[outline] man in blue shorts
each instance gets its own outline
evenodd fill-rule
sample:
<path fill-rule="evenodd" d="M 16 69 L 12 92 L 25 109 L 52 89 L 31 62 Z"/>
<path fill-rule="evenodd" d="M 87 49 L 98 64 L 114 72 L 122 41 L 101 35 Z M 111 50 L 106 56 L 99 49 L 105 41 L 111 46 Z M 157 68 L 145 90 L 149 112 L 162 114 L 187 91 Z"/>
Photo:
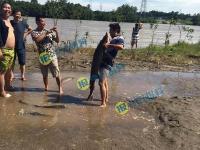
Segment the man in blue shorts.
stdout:
<path fill-rule="evenodd" d="M 99 75 L 99 83 L 101 95 L 101 99 L 102 103 L 101 102 L 101 107 L 106 107 L 106 102 L 108 102 L 108 80 L 109 72 L 112 68 L 114 64 L 114 60 L 117 55 L 118 51 L 118 50 L 122 50 L 124 47 L 124 38 L 121 36 L 120 31 L 120 25 L 117 23 L 113 23 L 109 25 L 110 29 L 110 34 L 111 38 L 108 43 L 105 44 L 106 49 L 103 55 L 102 62 L 100 66 Z"/>
<path fill-rule="evenodd" d="M 16 41 L 15 48 L 15 52 L 13 68 L 14 70 L 15 59 L 16 61 L 16 56 L 18 56 L 18 60 L 20 67 L 21 75 L 21 79 L 22 81 L 26 80 L 25 77 L 25 46 L 25 40 L 28 34 L 29 35 L 32 31 L 32 30 L 29 26 L 25 21 L 21 19 L 21 12 L 18 10 L 17 10 L 13 12 L 13 14 L 14 20 L 11 20 L 11 23 L 14 29 L 14 32 Z"/>

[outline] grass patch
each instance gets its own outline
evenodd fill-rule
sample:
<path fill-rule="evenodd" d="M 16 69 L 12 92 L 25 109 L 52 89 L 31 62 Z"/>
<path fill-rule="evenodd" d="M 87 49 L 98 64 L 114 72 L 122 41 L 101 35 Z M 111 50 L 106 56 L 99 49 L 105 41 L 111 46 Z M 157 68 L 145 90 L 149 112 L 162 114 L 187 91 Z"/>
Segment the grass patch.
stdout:
<path fill-rule="evenodd" d="M 120 60 L 137 61 L 141 61 L 154 63 L 158 64 L 175 65 L 183 65 L 200 64 L 200 42 L 195 44 L 190 44 L 183 42 L 179 42 L 179 43 L 169 46 L 160 46 L 152 45 L 148 47 L 144 48 L 141 48 L 136 50 L 126 49 L 119 52 L 117 58 Z M 72 53 L 79 53 L 77 54 L 88 56 L 92 58 L 95 49 L 93 48 L 80 48 L 72 51 L 74 52 Z M 29 48 L 32 49 L 32 45 L 29 45 Z"/>
<path fill-rule="evenodd" d="M 133 50 L 127 49 L 123 51 L 119 54 L 119 56 L 121 59 L 125 58 L 133 60 L 143 61 L 156 63 L 160 64 L 165 63 L 163 64 L 168 64 L 172 65 L 173 64 L 199 64 L 200 62 L 200 43 L 194 44 L 190 44 L 183 42 L 179 42 L 179 43 L 169 46 L 158 46 L 152 45 L 146 48 L 136 49 L 138 50 Z"/>

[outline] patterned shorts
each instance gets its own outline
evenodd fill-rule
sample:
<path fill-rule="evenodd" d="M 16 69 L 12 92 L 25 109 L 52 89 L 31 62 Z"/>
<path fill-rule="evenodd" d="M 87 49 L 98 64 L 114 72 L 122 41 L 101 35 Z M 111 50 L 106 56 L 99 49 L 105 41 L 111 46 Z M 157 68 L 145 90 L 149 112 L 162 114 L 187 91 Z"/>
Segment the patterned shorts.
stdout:
<path fill-rule="evenodd" d="M 54 58 L 50 64 L 46 65 L 44 65 L 40 64 L 41 74 L 42 72 L 43 77 L 48 77 L 48 69 L 51 71 L 52 75 L 54 78 L 59 77 L 60 73 L 59 66 L 58 67 L 58 62 L 57 58 Z"/>
<path fill-rule="evenodd" d="M 6 73 L 7 70 L 12 66 L 14 58 L 14 49 L 3 48 L 2 50 L 3 58 L 4 59 L 0 60 L 0 73 L 4 73 L 2 74 Z"/>

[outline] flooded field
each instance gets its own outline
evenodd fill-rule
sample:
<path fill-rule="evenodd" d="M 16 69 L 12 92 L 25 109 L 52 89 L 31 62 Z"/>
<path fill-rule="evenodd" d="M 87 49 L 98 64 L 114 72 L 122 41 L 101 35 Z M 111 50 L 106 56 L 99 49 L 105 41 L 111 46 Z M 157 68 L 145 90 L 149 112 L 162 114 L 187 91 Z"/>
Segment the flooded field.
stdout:
<path fill-rule="evenodd" d="M 108 30 L 109 28 L 108 26 L 110 22 L 98 21 L 75 20 L 64 19 L 59 19 L 58 21 L 58 25 L 60 36 L 61 36 L 61 40 L 67 42 L 68 40 L 73 41 L 75 40 L 76 34 L 78 39 L 85 37 L 86 31 L 88 34 L 88 38 L 87 40 L 88 46 L 95 47 L 99 41 Z M 170 38 L 170 43 L 177 43 L 179 39 L 180 40 L 184 40 L 191 43 L 195 43 L 199 41 L 200 39 L 199 33 L 200 31 L 200 26 L 187 26 L 193 29 L 194 29 L 194 33 L 192 34 L 193 38 L 189 41 L 186 37 L 186 33 L 182 30 L 182 26 L 186 26 L 187 25 L 177 25 L 171 27 L 170 32 L 172 35 Z M 140 32 L 140 39 L 138 45 L 140 47 L 144 47 L 148 46 L 151 42 L 152 38 L 152 34 L 153 32 L 150 28 L 150 24 L 144 24 L 143 28 Z M 165 40 L 165 34 L 167 33 L 169 29 L 169 25 L 167 24 L 159 24 L 154 36 L 154 44 L 159 45 L 163 45 Z M 125 47 L 130 49 L 130 45 L 132 29 L 134 25 L 134 23 L 120 23 L 122 32 L 125 39 Z M 35 19 L 35 18 L 28 17 L 28 23 L 32 28 L 36 28 Z M 52 28 L 53 24 L 53 19 L 47 19 L 47 28 Z M 32 43 L 32 41 L 30 37 L 28 39 L 28 43 Z M 179 26 L 181 29 L 179 31 Z"/>
<path fill-rule="evenodd" d="M 81 150 L 112 150 L 132 149 L 143 150 L 185 150 L 192 149 L 196 150 L 200 149 L 200 113 L 199 109 L 200 103 L 200 74 L 196 73 L 164 72 L 147 72 L 122 72 L 115 75 L 109 80 L 110 92 L 109 103 L 106 108 L 99 108 L 100 102 L 99 88 L 97 84 L 96 85 L 94 101 L 84 101 L 90 91 L 80 91 L 77 87 L 76 80 L 81 77 L 89 77 L 89 74 L 81 72 L 62 72 L 62 77 L 66 79 L 73 77 L 71 80 L 64 82 L 64 96 L 58 96 L 56 83 L 51 77 L 49 82 L 50 86 L 48 92 L 44 92 L 41 73 L 28 73 L 27 76 L 28 81 L 23 82 L 16 78 L 14 84 L 16 91 L 11 93 L 13 96 L 9 99 L 0 98 L 0 149 L 5 150 L 67 150 Z M 140 106 L 133 108 L 129 108 L 127 115 L 120 115 L 115 110 L 115 104 L 120 101 L 127 101 L 127 99 L 145 92 L 161 85 L 164 86 L 164 96 L 153 101 L 145 103 Z"/>

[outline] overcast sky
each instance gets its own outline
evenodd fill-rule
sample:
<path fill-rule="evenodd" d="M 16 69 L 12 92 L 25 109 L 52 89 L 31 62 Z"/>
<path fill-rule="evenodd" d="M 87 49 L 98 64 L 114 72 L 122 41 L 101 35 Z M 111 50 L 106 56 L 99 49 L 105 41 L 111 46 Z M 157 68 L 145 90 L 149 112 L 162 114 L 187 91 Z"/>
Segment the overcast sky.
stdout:
<path fill-rule="evenodd" d="M 200 13 L 200 0 L 147 0 L 147 11 L 154 10 L 168 12 L 173 11 L 177 11 L 183 13 L 188 13 L 192 14 L 196 13 Z M 82 5 L 86 6 L 87 4 L 91 4 L 93 10 L 100 10 L 100 8 L 105 11 L 115 10 L 118 7 L 124 4 L 129 4 L 133 6 L 137 6 L 138 9 L 140 9 L 141 3 L 142 0 L 67 0 L 73 3 L 79 3 Z M 38 0 L 39 3 L 43 4 L 48 0 Z M 27 0 L 25 1 L 29 1 L 31 0 Z"/>

